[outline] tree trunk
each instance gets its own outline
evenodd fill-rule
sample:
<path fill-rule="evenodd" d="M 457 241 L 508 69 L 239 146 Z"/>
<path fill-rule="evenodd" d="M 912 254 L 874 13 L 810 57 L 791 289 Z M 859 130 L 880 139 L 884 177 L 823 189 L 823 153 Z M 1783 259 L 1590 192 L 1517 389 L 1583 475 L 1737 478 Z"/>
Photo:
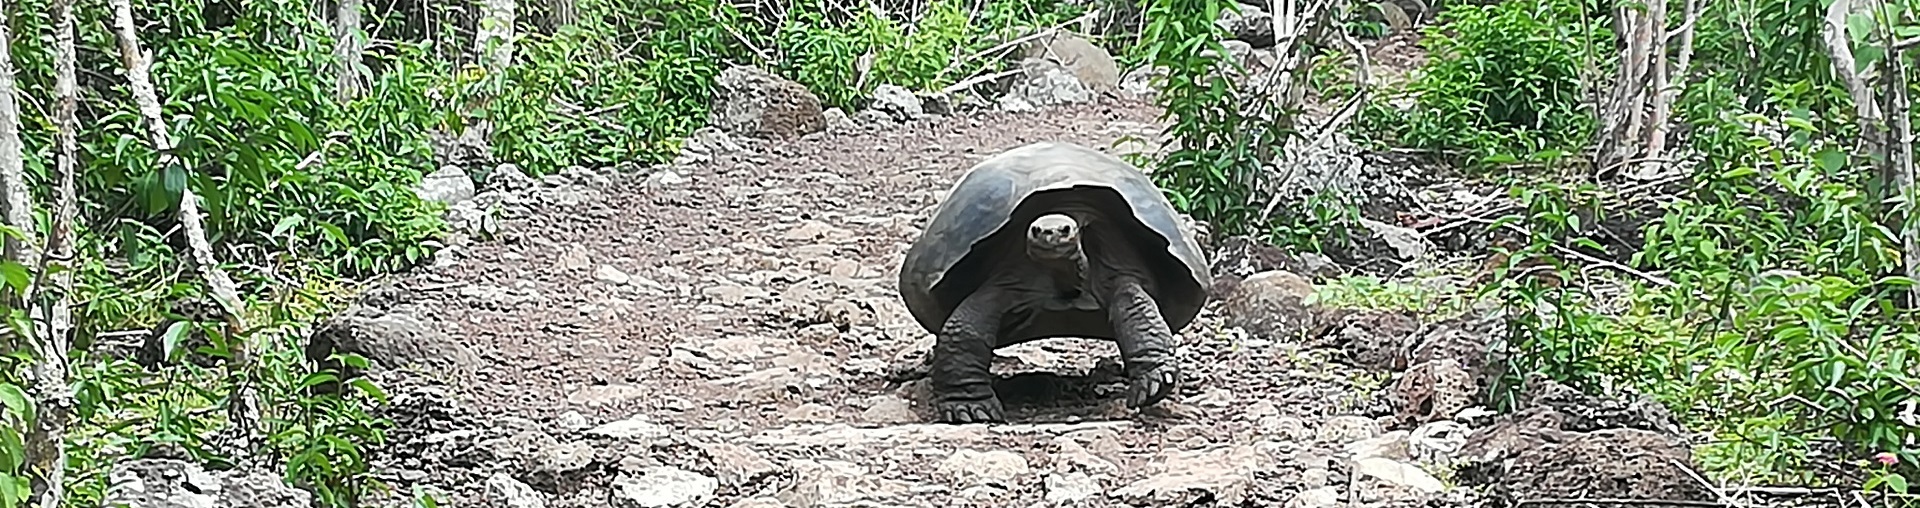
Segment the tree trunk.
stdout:
<path fill-rule="evenodd" d="M 23 238 L 16 240 L 9 238 L 0 238 L 0 250 L 7 258 L 30 268 L 39 264 L 32 199 L 23 169 L 23 145 L 19 135 L 21 120 L 15 89 L 14 71 L 11 61 L 10 46 L 12 38 L 7 2 L 0 0 L 0 194 L 0 220 L 18 229 Z M 23 305 L 27 302 L 0 301 L 0 304 Z M 22 295 L 23 299 L 30 300 L 32 295 Z"/>
<path fill-rule="evenodd" d="M 67 391 L 66 363 L 68 318 L 45 314 L 34 319 L 23 344 L 5 344 L 7 350 L 23 347 L 30 349 L 35 359 L 26 373 L 26 386 L 39 417 L 24 423 L 24 467 L 30 478 L 30 507 L 59 508 L 64 498 L 64 423 L 71 396 Z M 24 173 L 24 146 L 19 134 L 21 119 L 12 64 L 10 24 L 5 3 L 0 3 L 0 186 L 4 186 L 4 196 L 0 198 L 4 222 L 21 233 L 25 241 L 6 241 L 5 256 L 11 261 L 36 269 L 37 279 L 43 279 L 48 272 L 45 262 L 60 256 L 41 257 L 34 239 L 37 225 L 33 219 L 33 204 Z M 73 63 L 72 15 L 65 1 L 56 1 L 56 21 L 64 31 L 56 35 L 60 46 L 60 90 L 66 92 L 62 120 L 72 117 Z M 28 309 L 30 318 L 38 300 L 37 281 L 23 290 L 18 301 L 1 302 L 11 307 Z M 71 209 L 63 209 L 67 234 L 62 237 L 56 228 L 55 240 L 71 246 Z M 67 306 L 57 303 L 45 308 L 48 313 L 63 313 Z M 72 172 L 63 167 L 63 184 L 70 185 Z M 70 186 L 59 199 L 70 205 Z M 55 298 L 65 303 L 65 291 L 58 291 Z M 57 280 L 70 280 L 70 276 L 57 276 Z M 55 228 L 61 227 L 57 214 Z"/>
<path fill-rule="evenodd" d="M 476 61 L 492 75 L 497 76 L 511 64 L 517 4 L 517 0 L 481 0 L 480 17 L 476 31 L 475 49 Z"/>
<path fill-rule="evenodd" d="M 242 317 L 244 308 L 234 284 L 217 264 L 205 233 L 197 196 L 189 185 L 182 190 L 179 218 L 191 259 L 225 315 L 230 348 L 229 373 L 235 383 L 228 404 L 229 429 L 238 460 L 244 464 L 263 443 L 259 425 L 261 411 L 255 384 L 254 347 L 246 337 L 246 327 Z M 161 116 L 162 111 L 151 78 L 151 57 L 141 49 L 132 14 L 130 0 L 111 0 L 120 52 L 127 71 L 131 91 L 159 157 L 158 167 L 163 171 L 179 163 L 170 153 L 174 145 Z"/>
<path fill-rule="evenodd" d="M 75 255 L 77 146 L 76 21 L 72 0 L 54 0 L 53 19 L 55 23 L 55 120 L 57 129 L 55 177 L 57 181 L 45 258 L 47 263 L 39 275 L 51 281 L 52 292 L 41 291 L 43 301 L 50 300 L 46 315 L 37 321 L 45 323 L 44 331 L 35 334 L 36 360 L 32 372 L 39 418 L 29 437 L 29 465 L 42 472 L 37 491 L 39 508 L 60 508 L 64 499 L 65 429 L 73 407 L 73 395 L 70 390 L 67 361 L 71 342 L 72 318 L 72 270 L 79 268 Z"/>
<path fill-rule="evenodd" d="M 1860 149 L 1865 153 L 1879 155 L 1885 153 L 1886 137 L 1884 118 L 1874 91 L 1869 84 L 1871 78 L 1856 72 L 1856 61 L 1851 50 L 1851 43 L 1847 33 L 1846 22 L 1848 15 L 1863 8 L 1865 3 L 1848 0 L 1835 0 L 1828 8 L 1825 15 L 1822 37 L 1827 48 L 1835 77 L 1844 85 L 1854 103 L 1857 123 L 1862 132 Z"/>
<path fill-rule="evenodd" d="M 353 100 L 363 92 L 363 77 L 360 72 L 362 56 L 364 52 L 364 35 L 362 31 L 362 0 L 338 0 L 334 28 L 335 44 L 334 53 L 336 69 L 336 99 L 343 103 Z"/>
<path fill-rule="evenodd" d="M 544 13 L 542 27 L 547 33 L 556 33 L 562 29 L 578 22 L 578 8 L 576 0 L 548 0 Z"/>
<path fill-rule="evenodd" d="M 1890 133 L 1892 145 L 1882 179 L 1890 186 L 1887 195 L 1904 197 L 1910 200 L 1916 197 L 1916 175 L 1913 147 L 1915 141 L 1910 119 L 1911 102 L 1908 93 L 1909 78 L 1907 74 L 1905 53 L 1891 36 L 1882 31 L 1887 56 L 1882 62 L 1886 79 L 1887 100 L 1883 113 L 1891 120 Z M 1902 214 L 1891 214 L 1889 221 L 1901 238 L 1904 275 L 1909 278 L 1920 279 L 1920 226 L 1911 221 L 1913 212 Z M 1909 309 L 1920 307 L 1920 286 L 1910 288 L 1906 302 Z"/>
<path fill-rule="evenodd" d="M 1665 0 L 1646 2 L 1644 13 L 1634 5 L 1622 5 L 1616 9 L 1617 31 L 1625 42 L 1614 87 L 1603 115 L 1603 123 L 1595 162 L 1601 176 L 1621 170 L 1643 150 L 1644 132 L 1649 129 L 1648 108 L 1650 91 L 1657 93 L 1665 76 Z"/>

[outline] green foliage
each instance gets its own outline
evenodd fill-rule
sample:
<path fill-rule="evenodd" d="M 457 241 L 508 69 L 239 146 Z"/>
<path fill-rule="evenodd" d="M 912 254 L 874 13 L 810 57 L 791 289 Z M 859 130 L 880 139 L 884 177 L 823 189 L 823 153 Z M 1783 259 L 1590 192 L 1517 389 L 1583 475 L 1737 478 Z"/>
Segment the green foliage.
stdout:
<path fill-rule="evenodd" d="M 1919 476 L 1920 377 L 1911 359 L 1920 355 L 1920 316 L 1900 305 L 1913 282 L 1901 275 L 1900 235 L 1911 205 L 1890 192 L 1886 176 L 1860 148 L 1856 108 L 1832 74 L 1820 34 L 1826 3 L 1813 0 L 1765 0 L 1733 4 L 1702 2 L 1689 78 L 1674 105 L 1677 143 L 1698 161 L 1638 227 L 1641 245 L 1601 245 L 1595 238 L 1619 239 L 1623 232 L 1601 223 L 1620 202 L 1593 184 L 1538 184 L 1539 173 L 1519 176 L 1511 197 L 1524 206 L 1490 228 L 1522 235 L 1488 291 L 1510 309 L 1509 373 L 1496 387 L 1495 403 L 1509 403 L 1518 379 L 1535 372 L 1592 392 L 1623 385 L 1650 394 L 1717 439 L 1700 449 L 1701 462 L 1723 477 L 1779 483 L 1844 483 L 1892 493 Z M 1615 48 L 1606 17 L 1613 5 L 1582 5 L 1572 0 L 1505 0 L 1485 5 L 1453 3 L 1425 33 L 1429 62 L 1402 94 L 1382 97 L 1363 110 L 1357 129 L 1381 142 L 1461 156 L 1472 165 L 1525 161 L 1551 170 L 1556 160 L 1586 149 L 1596 125 L 1587 91 L 1607 88 L 1589 77 L 1605 74 Z M 1847 28 L 1862 69 L 1885 64 L 1876 24 L 1902 38 L 1917 34 L 1908 2 L 1891 2 L 1885 20 L 1856 14 Z M 1834 465 L 1813 463 L 1820 442 L 1840 442 L 1861 465 L 1844 478 L 1813 474 Z M 1626 261 L 1636 271 L 1623 280 L 1601 279 L 1589 259 L 1575 259 L 1568 250 Z M 1669 30 L 1680 22 L 1680 2 L 1673 2 Z M 1404 111 L 1389 102 L 1411 103 Z"/>
<path fill-rule="evenodd" d="M 1167 73 L 1156 75 L 1153 84 L 1159 91 L 1155 100 L 1163 109 L 1162 117 L 1174 119 L 1168 130 L 1177 145 L 1156 162 L 1152 176 L 1176 208 L 1212 225 L 1217 232 L 1230 235 L 1265 229 L 1260 219 L 1261 205 L 1253 197 L 1267 164 L 1281 153 L 1288 138 L 1295 135 L 1289 121 L 1293 111 L 1274 112 L 1279 121 L 1263 121 L 1256 113 L 1272 104 L 1264 98 L 1239 94 L 1226 69 L 1239 64 L 1223 57 L 1229 54 L 1220 41 L 1226 39 L 1224 30 L 1213 22 L 1224 9 L 1239 9 L 1236 3 L 1226 0 L 1142 0 L 1148 23 L 1140 38 L 1138 50 L 1152 66 L 1166 69 Z"/>
<path fill-rule="evenodd" d="M 1412 96 L 1412 106 L 1404 112 L 1379 100 L 1364 109 L 1356 125 L 1362 133 L 1396 145 L 1464 155 L 1471 164 L 1491 158 L 1525 159 L 1537 152 L 1552 150 L 1571 152 L 1587 144 L 1597 128 L 1597 121 L 1584 101 L 1588 89 L 1582 82 L 1582 70 L 1596 58 L 1589 41 L 1608 41 L 1613 37 L 1604 20 L 1590 19 L 1585 14 L 1593 8 L 1577 0 L 1508 0 L 1488 5 L 1460 5 L 1441 12 L 1438 25 L 1426 27 L 1421 44 L 1429 53 L 1428 63 L 1401 94 Z"/>
<path fill-rule="evenodd" d="M 70 504 L 99 504 L 113 463 L 166 446 L 215 465 L 233 461 L 208 440 L 229 430 L 221 417 L 234 389 L 233 369 L 201 367 L 188 358 L 229 358 L 234 340 L 217 325 L 174 313 L 170 304 L 206 298 L 181 254 L 175 214 L 183 190 L 200 196 L 214 249 L 247 294 L 248 340 L 256 344 L 269 457 L 282 462 L 287 481 L 313 492 L 321 506 L 352 506 L 382 486 L 373 478 L 368 455 L 381 446 L 388 423 L 369 411 L 386 400 L 380 386 L 317 368 L 305 360 L 297 343 L 307 323 L 343 305 L 336 279 L 372 276 L 413 266 L 432 256 L 443 228 L 439 205 L 421 201 L 411 189 L 448 154 L 434 154 L 433 135 L 455 136 L 484 123 L 492 156 L 543 175 L 569 166 L 618 167 L 665 162 L 683 138 L 705 123 L 716 75 L 732 64 L 759 64 L 803 82 L 833 105 L 855 109 L 879 83 L 931 90 L 1006 64 L 994 56 L 954 61 L 1081 14 L 1082 7 L 1065 2 L 933 2 L 922 12 L 885 14 L 829 2 L 800 2 L 776 19 L 724 1 L 590 0 L 579 2 L 577 22 L 551 31 L 520 25 L 513 60 L 499 73 L 465 61 L 471 38 L 442 6 L 399 6 L 399 12 L 363 12 L 375 40 L 363 57 L 364 88 L 350 101 L 334 98 L 333 33 L 313 4 L 281 0 L 234 3 L 170 0 L 134 5 L 142 43 L 154 56 L 153 76 L 177 162 L 162 165 L 127 89 L 105 2 L 79 3 L 81 217 L 75 298 L 80 350 L 102 333 L 155 328 L 166 345 L 168 365 L 151 372 L 125 359 L 79 354 L 70 363 L 77 409 L 67 436 Z M 12 47 L 23 101 L 25 156 L 36 203 L 49 203 L 54 129 L 46 115 L 54 75 L 50 43 L 46 0 L 31 0 L 8 13 L 16 36 Z M 1 466 L 18 464 L 18 432 L 0 435 Z M 0 467 L 0 496 L 17 492 L 22 472 Z M 6 282 L 26 284 L 26 268 L 0 263 Z M 24 423 L 27 407 L 9 403 L 0 419 Z M 9 325 L 24 329 L 26 315 L 9 308 Z M 861 55 L 873 55 L 863 81 L 855 74 Z M 0 376 L 0 395 L 19 389 L 10 377 Z M 434 506 L 436 500 L 416 491 L 415 505 Z M 492 168 L 463 168 L 483 179 Z"/>

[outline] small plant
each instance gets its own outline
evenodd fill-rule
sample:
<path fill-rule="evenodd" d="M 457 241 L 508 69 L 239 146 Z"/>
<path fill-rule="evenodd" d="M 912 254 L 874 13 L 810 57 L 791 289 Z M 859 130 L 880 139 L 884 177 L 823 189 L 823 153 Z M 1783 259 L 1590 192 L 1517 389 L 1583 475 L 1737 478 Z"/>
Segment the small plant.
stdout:
<path fill-rule="evenodd" d="M 1365 107 L 1356 126 L 1361 132 L 1396 145 L 1466 155 L 1468 163 L 1479 164 L 1492 157 L 1526 158 L 1537 152 L 1555 150 L 1572 152 L 1588 143 L 1598 123 L 1584 103 L 1586 90 L 1581 70 L 1594 55 L 1587 50 L 1589 41 L 1611 41 L 1612 34 L 1601 21 L 1585 19 L 1583 0 L 1509 0 L 1486 5 L 1456 4 L 1441 12 L 1438 24 L 1425 28 L 1421 46 L 1429 51 L 1429 61 L 1404 92 L 1412 98 L 1413 106 L 1404 112 L 1387 104 L 1399 98 L 1387 95 Z"/>

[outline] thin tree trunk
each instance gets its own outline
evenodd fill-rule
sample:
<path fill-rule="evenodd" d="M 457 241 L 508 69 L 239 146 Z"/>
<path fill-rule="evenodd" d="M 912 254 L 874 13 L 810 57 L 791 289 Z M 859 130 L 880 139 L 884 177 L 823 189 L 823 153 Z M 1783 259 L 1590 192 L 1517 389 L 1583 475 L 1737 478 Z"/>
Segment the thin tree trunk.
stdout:
<path fill-rule="evenodd" d="M 8 351 L 24 346 L 32 351 L 34 360 L 27 371 L 26 386 L 39 418 L 23 423 L 28 427 L 24 437 L 25 469 L 31 479 L 29 504 L 46 508 L 58 508 L 64 497 L 64 418 L 67 402 L 65 320 L 43 319 L 34 319 L 27 331 L 26 344 L 5 344 Z M 11 35 L 6 3 L 0 1 L 0 184 L 5 190 L 0 206 L 4 206 L 4 222 L 19 231 L 25 241 L 6 241 L 5 254 L 8 260 L 36 268 L 37 278 L 43 278 L 48 271 L 33 239 L 38 226 L 33 219 L 33 204 L 24 173 L 24 146 L 19 134 L 21 119 L 11 58 Z M 21 292 L 19 300 L 0 303 L 32 310 L 38 300 L 36 288 L 31 285 Z M 72 90 L 71 35 L 64 37 L 63 53 L 58 56 L 66 59 L 62 83 Z M 56 15 L 59 23 L 71 33 L 71 16 Z M 65 309 L 56 304 L 51 310 Z M 64 300 L 64 292 L 55 297 Z"/>
<path fill-rule="evenodd" d="M 73 405 L 67 365 L 72 329 L 72 270 L 77 268 L 75 248 L 77 148 L 76 21 L 72 0 L 54 0 L 53 18 L 55 22 L 55 120 L 57 129 L 56 188 L 45 261 L 40 276 L 51 280 L 52 289 L 47 314 L 40 319 L 47 326 L 35 338 L 37 360 L 33 370 L 39 418 L 29 438 L 31 467 L 42 472 L 37 492 L 39 508 L 59 508 L 64 500 L 65 430 Z M 61 265 L 50 270 L 45 267 L 54 263 Z M 49 295 L 42 291 L 43 301 Z"/>
<path fill-rule="evenodd" d="M 1864 3 L 1850 0 L 1836 0 L 1829 6 L 1825 16 L 1822 34 L 1836 78 L 1844 85 L 1854 103 L 1857 123 L 1862 132 L 1860 149 L 1865 153 L 1879 155 L 1884 154 L 1886 147 L 1886 132 L 1884 118 L 1874 91 L 1869 84 L 1871 78 L 1856 72 L 1856 61 L 1851 50 L 1851 43 L 1847 34 L 1846 21 L 1848 15 L 1864 7 Z"/>
<path fill-rule="evenodd" d="M 360 72 L 364 47 L 362 29 L 362 0 L 338 0 L 334 29 L 335 43 L 334 53 L 336 69 L 336 99 L 344 103 L 358 97 L 363 91 L 363 77 Z"/>
<path fill-rule="evenodd" d="M 1648 129 L 1648 92 L 1660 84 L 1649 82 L 1662 80 L 1665 71 L 1664 38 L 1665 0 L 1646 2 L 1644 13 L 1632 5 L 1623 5 L 1615 10 L 1619 33 L 1626 43 L 1621 58 L 1619 69 L 1606 113 L 1596 162 L 1603 174 L 1619 170 L 1642 149 L 1643 132 Z"/>
<path fill-rule="evenodd" d="M 8 259 L 29 267 L 38 266 L 37 235 L 29 186 L 24 177 L 23 146 L 19 133 L 21 123 L 10 51 L 11 37 L 7 1 L 0 0 L 0 194 L 0 219 L 19 230 L 22 239 L 0 238 L 0 249 Z M 0 301 L 0 304 L 23 305 L 33 297 L 29 294 L 20 296 L 24 301 Z"/>
<path fill-rule="evenodd" d="M 550 33 L 557 33 L 562 29 L 578 22 L 578 9 L 576 0 L 548 0 L 545 19 L 545 29 Z"/>
<path fill-rule="evenodd" d="M 1890 190 L 1887 194 L 1911 199 L 1915 197 L 1916 170 L 1914 160 L 1913 146 L 1915 141 L 1910 119 L 1911 102 L 1908 93 L 1908 79 L 1905 54 L 1889 34 L 1882 30 L 1887 57 L 1883 61 L 1887 78 L 1887 103 L 1883 112 L 1891 121 L 1892 144 L 1884 177 L 1890 184 Z M 1913 223 L 1913 212 L 1894 216 L 1891 220 L 1901 237 L 1904 276 L 1920 280 L 1920 226 Z M 1920 287 L 1912 287 L 1908 295 L 1907 308 L 1920 307 Z"/>
<path fill-rule="evenodd" d="M 500 75 L 511 63 L 512 59 L 517 0 L 481 0 L 481 16 L 476 26 L 475 52 L 480 63 L 491 75 Z"/>
<path fill-rule="evenodd" d="M 1678 30 L 1679 42 L 1675 57 L 1676 61 L 1670 72 L 1664 72 L 1653 98 L 1653 110 L 1649 123 L 1650 130 L 1646 142 L 1645 158 L 1659 159 L 1664 157 L 1670 125 L 1672 106 L 1687 84 L 1695 36 L 1695 26 L 1701 11 L 1700 0 L 1685 0 L 1682 23 Z M 1660 64 L 1665 69 L 1664 53 Z"/>
<path fill-rule="evenodd" d="M 205 233 L 197 196 L 189 185 L 182 190 L 179 218 L 191 259 L 226 317 L 231 359 L 226 366 L 235 383 L 228 404 L 229 430 L 241 461 L 247 461 L 262 442 L 259 425 L 261 412 L 255 380 L 254 347 L 246 337 L 246 327 L 242 317 L 244 308 L 234 284 L 217 264 Z M 174 145 L 161 116 L 161 108 L 151 78 L 151 57 L 141 49 L 132 14 L 130 0 L 109 0 L 113 9 L 120 52 L 127 71 L 131 90 L 160 161 L 157 166 L 163 171 L 179 163 L 170 153 Z"/>

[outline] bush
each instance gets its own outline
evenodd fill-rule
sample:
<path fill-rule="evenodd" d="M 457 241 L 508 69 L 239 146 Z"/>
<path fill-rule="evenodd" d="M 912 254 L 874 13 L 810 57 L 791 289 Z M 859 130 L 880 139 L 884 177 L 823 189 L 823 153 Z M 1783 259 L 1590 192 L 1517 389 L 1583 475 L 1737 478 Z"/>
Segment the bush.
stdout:
<path fill-rule="evenodd" d="M 1440 13 L 1437 24 L 1427 27 L 1420 45 L 1430 53 L 1428 63 L 1403 91 L 1412 98 L 1412 107 L 1402 112 L 1380 101 L 1364 109 L 1357 127 L 1367 135 L 1400 146 L 1461 154 L 1472 164 L 1492 159 L 1526 159 L 1546 150 L 1572 152 L 1588 143 L 1598 124 L 1586 103 L 1581 70 L 1597 58 L 1592 41 L 1610 41 L 1612 34 L 1601 21 L 1587 19 L 1590 8 L 1579 0 L 1508 0 L 1489 5 L 1459 4 Z"/>

